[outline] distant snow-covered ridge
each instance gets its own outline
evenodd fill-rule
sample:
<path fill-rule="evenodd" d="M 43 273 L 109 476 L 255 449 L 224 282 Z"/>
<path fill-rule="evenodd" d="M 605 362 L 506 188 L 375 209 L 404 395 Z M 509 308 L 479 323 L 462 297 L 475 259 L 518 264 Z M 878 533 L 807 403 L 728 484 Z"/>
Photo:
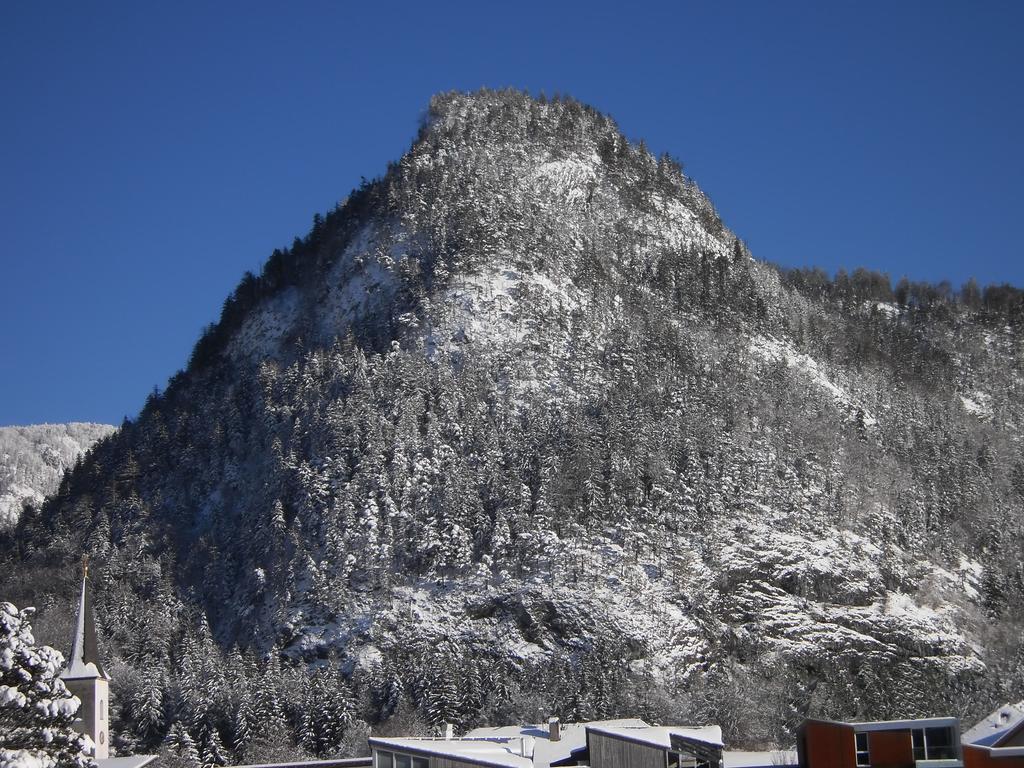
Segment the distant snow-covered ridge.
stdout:
<path fill-rule="evenodd" d="M 114 432 L 116 427 L 103 424 L 73 422 L 65 424 L 52 424 L 0 427 L 0 530 L 15 526 L 25 503 L 38 504 L 56 490 L 64 473 L 96 442 Z"/>

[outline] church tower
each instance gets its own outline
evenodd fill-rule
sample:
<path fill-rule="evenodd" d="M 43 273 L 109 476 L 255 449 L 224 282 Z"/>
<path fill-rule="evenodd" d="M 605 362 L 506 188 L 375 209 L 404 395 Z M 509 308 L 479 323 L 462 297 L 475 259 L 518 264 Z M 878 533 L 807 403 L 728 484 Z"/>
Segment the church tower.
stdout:
<path fill-rule="evenodd" d="M 104 671 L 98 654 L 97 641 L 88 576 L 88 566 L 86 560 L 83 564 L 83 577 L 75 633 L 72 642 L 72 649 L 61 677 L 69 691 L 82 701 L 75 726 L 76 730 L 90 737 L 95 745 L 95 759 L 105 759 L 109 757 L 109 677 Z"/>

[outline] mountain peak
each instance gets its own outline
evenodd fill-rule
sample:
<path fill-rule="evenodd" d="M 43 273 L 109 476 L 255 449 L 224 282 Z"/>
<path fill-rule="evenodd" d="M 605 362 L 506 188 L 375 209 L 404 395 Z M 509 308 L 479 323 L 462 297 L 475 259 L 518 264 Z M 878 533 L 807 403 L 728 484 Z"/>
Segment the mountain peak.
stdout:
<path fill-rule="evenodd" d="M 626 143 L 612 118 L 585 104 L 567 96 L 535 97 L 524 91 L 513 89 L 481 89 L 473 92 L 453 91 L 437 94 L 431 98 L 424 120 L 421 134 L 436 135 L 464 134 L 473 129 L 487 128 L 488 138 L 517 138 L 521 140 L 558 137 L 564 141 L 577 141 L 589 137 L 595 144 L 603 138 Z"/>
<path fill-rule="evenodd" d="M 286 252 L 275 252 L 259 277 L 249 275 L 226 305 L 221 321 L 196 348 L 202 361 L 214 347 L 237 358 L 286 360 L 297 339 L 324 348 L 351 332 L 372 336 L 374 346 L 386 347 L 412 324 L 421 329 L 445 323 L 444 318 L 428 317 L 427 305 L 442 311 L 452 303 L 451 286 L 479 282 L 478 275 L 538 275 L 537 286 L 551 281 L 566 289 L 601 275 L 613 281 L 650 282 L 652 263 L 664 258 L 732 260 L 736 238 L 724 228 L 710 202 L 672 159 L 655 160 L 643 146 L 627 143 L 611 119 L 571 98 L 541 99 L 516 90 L 441 93 L 431 100 L 423 125 L 410 150 L 379 179 L 356 192 L 339 209 L 316 219 L 313 231 Z M 457 301 L 464 305 L 470 298 L 464 290 Z"/>
<path fill-rule="evenodd" d="M 797 280 L 753 259 L 678 165 L 624 141 L 611 120 L 570 100 L 543 101 L 512 91 L 437 96 L 419 136 L 405 155 L 241 284 L 197 349 L 190 370 L 72 471 L 57 496 L 19 525 L 19 585 L 85 547 L 97 566 L 97 602 L 108 607 L 105 631 L 115 638 L 134 637 L 128 619 L 145 623 L 152 651 L 124 650 L 159 672 L 170 688 L 196 671 L 173 666 L 200 646 L 209 658 L 236 644 L 263 652 L 279 647 L 286 663 L 334 664 L 356 683 L 368 719 L 387 720 L 406 700 L 435 721 L 474 726 L 496 711 L 525 720 L 524 708 L 588 719 L 651 709 L 659 720 L 763 724 L 763 733 L 726 733 L 733 744 L 791 740 L 789 708 L 811 717 L 886 719 L 953 706 L 947 693 L 982 703 L 1018 649 L 1000 638 L 1021 638 L 1020 441 L 1024 426 L 1019 330 L 965 305 L 911 307 L 877 279 Z M 442 710 L 431 696 L 456 689 L 459 700 Z M 139 739 L 155 745 L 163 735 L 139 727 Z"/>

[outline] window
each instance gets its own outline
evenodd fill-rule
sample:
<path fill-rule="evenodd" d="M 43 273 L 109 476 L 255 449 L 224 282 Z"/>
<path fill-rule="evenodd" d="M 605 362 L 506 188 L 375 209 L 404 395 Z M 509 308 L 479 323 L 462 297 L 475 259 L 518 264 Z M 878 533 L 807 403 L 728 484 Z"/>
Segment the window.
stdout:
<path fill-rule="evenodd" d="M 913 757 L 915 761 L 924 760 L 926 759 L 926 752 L 924 736 L 924 729 L 912 729 L 912 735 Z"/>
<path fill-rule="evenodd" d="M 952 731 L 949 727 L 935 727 L 925 729 L 926 759 L 932 760 L 955 759 L 957 756 Z"/>
<path fill-rule="evenodd" d="M 935 727 L 923 729 L 912 729 L 913 756 L 915 760 L 933 760 L 956 759 L 957 754 L 952 731 L 949 727 Z"/>
<path fill-rule="evenodd" d="M 375 750 L 375 759 L 374 768 L 429 768 L 429 759 L 425 757 L 412 756 L 407 754 L 398 753 L 382 750 Z"/>
<path fill-rule="evenodd" d="M 870 757 L 868 743 L 868 733 L 855 733 L 856 757 L 856 765 L 859 767 L 866 767 L 870 766 Z"/>
<path fill-rule="evenodd" d="M 99 704 L 99 718 L 102 722 L 105 718 L 104 700 L 100 699 Z"/>
<path fill-rule="evenodd" d="M 710 768 L 708 762 L 700 760 L 691 754 L 672 751 L 666 752 L 667 764 L 667 768 Z"/>

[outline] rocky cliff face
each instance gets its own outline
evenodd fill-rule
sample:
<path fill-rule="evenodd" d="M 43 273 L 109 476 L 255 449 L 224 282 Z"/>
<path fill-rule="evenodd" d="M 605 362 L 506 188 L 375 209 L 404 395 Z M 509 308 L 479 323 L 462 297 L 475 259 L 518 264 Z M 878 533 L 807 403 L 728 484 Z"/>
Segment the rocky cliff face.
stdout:
<path fill-rule="evenodd" d="M 814 271 L 783 272 L 755 260 L 677 163 L 624 140 L 610 119 L 569 99 L 544 103 L 514 92 L 437 96 L 411 150 L 380 179 L 358 190 L 286 252 L 274 252 L 260 276 L 247 275 L 167 391 L 89 457 L 57 496 L 17 530 L 21 567 L 30 570 L 89 550 L 106 571 L 97 591 L 109 644 L 127 665 L 175 680 L 175 639 L 202 614 L 219 646 L 279 650 L 290 660 L 334 659 L 357 690 L 363 719 L 386 720 L 406 701 L 429 720 L 474 723 L 557 712 L 568 718 L 624 714 L 720 721 L 734 743 L 785 742 L 802 715 L 883 717 L 981 709 L 1024 685 L 1013 659 L 1020 649 L 1023 464 L 1019 294 L 956 295 L 926 285 L 900 287 L 862 271 L 832 280 Z M 128 711 L 122 725 L 141 744 L 157 737 Z"/>

